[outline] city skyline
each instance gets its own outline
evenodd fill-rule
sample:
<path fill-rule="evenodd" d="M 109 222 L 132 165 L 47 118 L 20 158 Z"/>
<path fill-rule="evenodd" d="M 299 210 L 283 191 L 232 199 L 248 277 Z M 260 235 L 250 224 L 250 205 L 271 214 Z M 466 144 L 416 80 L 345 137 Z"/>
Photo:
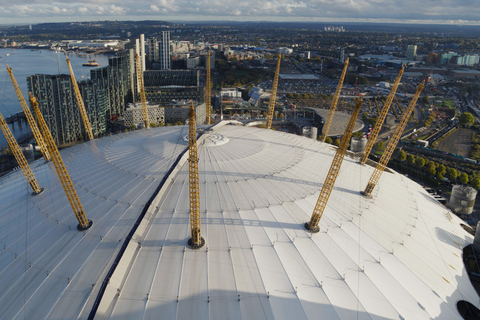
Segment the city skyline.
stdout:
<path fill-rule="evenodd" d="M 480 25 L 480 8 L 474 4 L 474 0 L 465 0 L 457 1 L 451 0 L 429 1 L 420 2 L 412 0 L 398 2 L 391 0 L 349 0 L 340 2 L 328 0 L 305 0 L 301 1 L 283 0 L 259 2 L 248 1 L 238 2 L 229 0 L 221 2 L 217 0 L 207 0 L 200 3 L 190 0 L 177 0 L 133 1 L 127 0 L 116 2 L 109 0 L 92 1 L 86 0 L 70 2 L 66 1 L 53 2 L 42 0 L 24 0 L 18 1 L 13 5 L 5 0 L 0 0 L 0 20 L 2 24 L 32 24 L 46 22 L 84 21 L 107 20 L 157 20 L 180 21 L 302 21 L 335 22 L 378 22 L 444 24 Z"/>

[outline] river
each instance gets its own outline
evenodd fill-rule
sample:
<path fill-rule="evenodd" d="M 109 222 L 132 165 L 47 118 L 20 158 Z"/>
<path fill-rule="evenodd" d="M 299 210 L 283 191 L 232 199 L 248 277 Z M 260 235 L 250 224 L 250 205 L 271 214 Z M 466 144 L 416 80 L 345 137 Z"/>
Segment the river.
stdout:
<path fill-rule="evenodd" d="M 25 98 L 28 102 L 28 94 L 26 78 L 31 75 L 36 74 L 70 74 L 67 66 L 65 54 L 43 49 L 22 49 L 6 48 L 0 50 L 0 111 L 4 118 L 21 111 L 23 111 L 16 94 L 6 67 L 7 63 L 12 70 Z M 78 55 L 75 53 L 69 53 L 69 58 L 77 80 L 89 79 L 90 70 L 93 67 L 85 67 L 81 65 L 89 60 L 96 60 L 103 67 L 108 65 L 108 55 Z M 16 123 L 13 125 L 9 124 L 10 129 L 17 140 L 32 133 L 29 127 L 24 121 L 22 124 Z M 0 148 L 7 145 L 4 135 L 0 133 Z"/>

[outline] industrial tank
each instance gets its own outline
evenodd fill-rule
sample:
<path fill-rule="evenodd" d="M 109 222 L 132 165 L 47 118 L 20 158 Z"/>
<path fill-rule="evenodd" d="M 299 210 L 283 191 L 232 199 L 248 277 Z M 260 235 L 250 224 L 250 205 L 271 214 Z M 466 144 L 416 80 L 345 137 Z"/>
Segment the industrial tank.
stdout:
<path fill-rule="evenodd" d="M 302 135 L 313 139 L 317 139 L 318 129 L 315 127 L 311 127 L 307 126 L 302 128 Z"/>
<path fill-rule="evenodd" d="M 363 152 L 364 149 L 367 143 L 367 139 L 364 137 L 359 138 L 357 137 L 352 137 L 350 144 L 350 151 L 358 153 Z"/>
<path fill-rule="evenodd" d="M 474 205 L 477 192 L 474 188 L 468 186 L 460 185 L 454 185 L 452 189 L 449 206 L 455 213 L 460 214 L 471 214 L 473 210 Z"/>

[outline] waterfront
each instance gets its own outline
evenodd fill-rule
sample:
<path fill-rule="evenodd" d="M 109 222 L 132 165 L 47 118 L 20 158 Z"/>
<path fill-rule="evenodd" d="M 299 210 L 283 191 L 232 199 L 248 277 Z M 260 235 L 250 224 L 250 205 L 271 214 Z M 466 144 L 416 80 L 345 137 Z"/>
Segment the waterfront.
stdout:
<path fill-rule="evenodd" d="M 53 51 L 44 49 L 21 49 L 8 48 L 4 49 L 0 49 L 0 86 L 0 111 L 5 118 L 22 110 L 13 86 L 6 68 L 7 63 L 11 67 L 14 75 L 25 98 L 28 99 L 28 93 L 26 79 L 29 76 L 35 74 L 69 74 L 68 67 L 64 53 L 57 53 Z M 69 58 L 77 80 L 89 79 L 90 70 L 95 67 L 85 67 L 81 65 L 91 59 L 97 60 L 101 67 L 108 65 L 108 56 L 104 55 L 79 55 L 75 53 L 69 53 Z M 9 124 L 10 129 L 16 138 L 20 139 L 31 132 L 28 125 L 23 122 L 21 126 L 16 122 L 13 126 Z M 2 133 L 0 136 L 0 148 L 7 145 L 6 141 Z"/>

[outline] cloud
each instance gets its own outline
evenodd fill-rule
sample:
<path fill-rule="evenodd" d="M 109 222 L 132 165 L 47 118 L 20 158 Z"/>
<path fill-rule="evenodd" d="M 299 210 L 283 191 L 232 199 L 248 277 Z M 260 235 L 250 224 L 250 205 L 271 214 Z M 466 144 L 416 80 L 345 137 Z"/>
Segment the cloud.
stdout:
<path fill-rule="evenodd" d="M 60 15 L 63 19 L 69 16 L 71 21 L 76 21 L 80 12 L 83 19 L 90 17 L 93 21 L 101 18 L 108 19 L 114 19 L 121 15 L 123 20 L 132 17 L 136 19 L 167 19 L 172 18 L 175 12 L 175 19 L 212 19 L 275 20 L 279 21 L 292 20 L 302 21 L 313 20 L 347 21 L 376 20 L 398 22 L 404 20 L 431 20 L 443 23 L 450 21 L 463 21 L 479 23 L 480 17 L 480 7 L 477 0 L 428 0 L 424 1 L 412 0 L 269 0 L 262 1 L 242 0 L 124 0 L 120 2 L 116 0 L 53 0 L 16 0 L 15 5 L 11 5 L 11 0 L 0 0 L 0 18 L 3 23 L 6 21 L 32 23 L 32 18 L 44 21 L 56 21 Z M 35 17 L 25 17 L 35 12 Z"/>

